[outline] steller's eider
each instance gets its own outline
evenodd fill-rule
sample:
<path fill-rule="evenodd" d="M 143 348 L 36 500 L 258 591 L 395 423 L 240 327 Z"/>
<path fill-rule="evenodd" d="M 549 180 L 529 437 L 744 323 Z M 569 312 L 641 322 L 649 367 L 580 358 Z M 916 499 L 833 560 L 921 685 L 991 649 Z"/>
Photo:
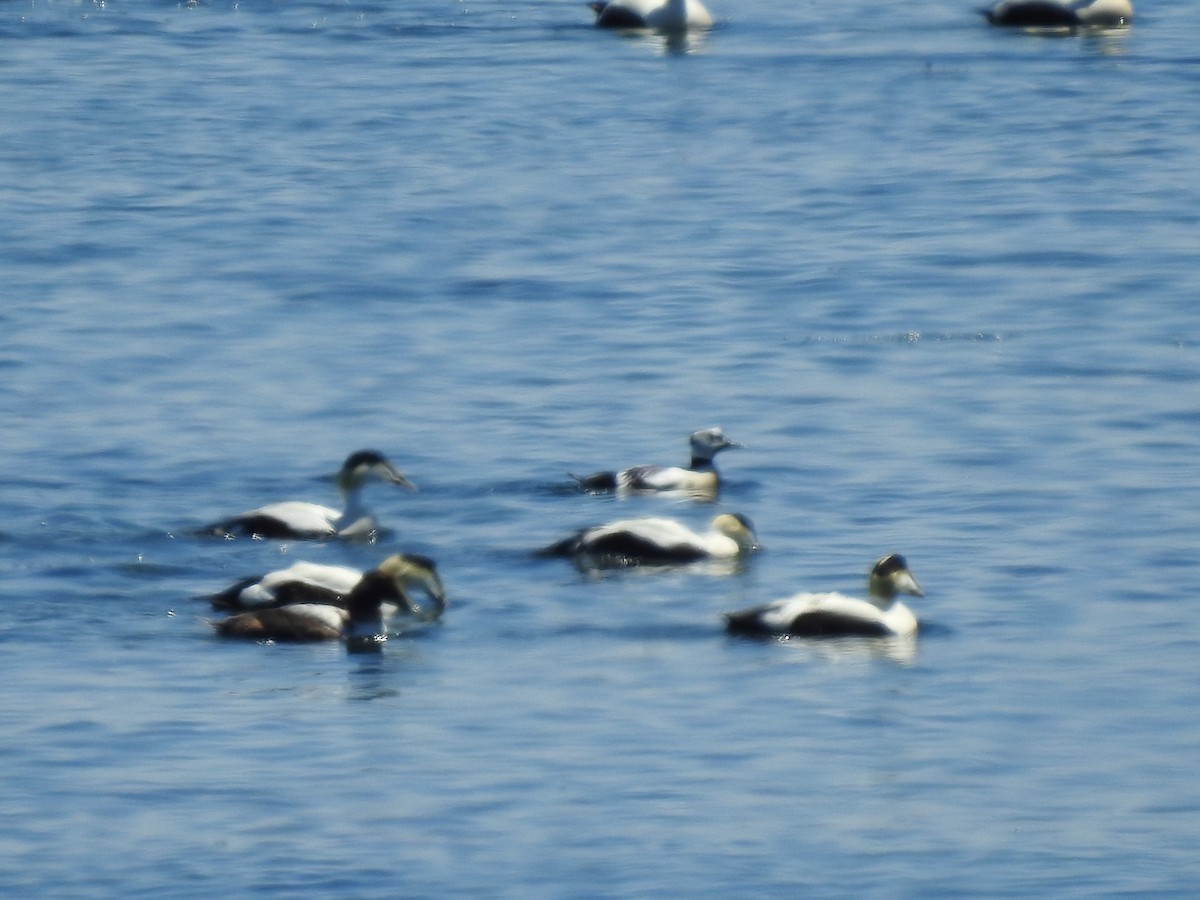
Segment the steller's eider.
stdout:
<path fill-rule="evenodd" d="M 723 449 L 743 447 L 739 442 L 729 439 L 719 427 L 713 427 L 694 432 L 689 438 L 691 458 L 688 467 L 651 465 L 640 465 L 617 471 L 598 472 L 587 476 L 572 476 L 583 489 L 591 491 L 615 491 L 625 493 L 669 491 L 684 491 L 705 499 L 714 499 L 719 488 L 719 476 L 713 461 L 714 456 Z"/>

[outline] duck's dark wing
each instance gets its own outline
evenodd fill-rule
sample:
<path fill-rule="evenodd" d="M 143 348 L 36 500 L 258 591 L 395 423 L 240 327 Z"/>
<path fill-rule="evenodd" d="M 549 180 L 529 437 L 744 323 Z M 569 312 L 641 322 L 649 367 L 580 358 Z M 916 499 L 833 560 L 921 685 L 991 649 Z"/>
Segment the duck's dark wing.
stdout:
<path fill-rule="evenodd" d="M 726 629 L 731 634 L 754 636 L 764 636 L 786 634 L 809 637 L 859 636 L 882 637 L 891 634 L 881 622 L 871 621 L 829 610 L 813 609 L 802 612 L 789 621 L 782 623 L 769 623 L 765 614 L 776 609 L 773 605 L 768 604 L 725 615 Z"/>
<path fill-rule="evenodd" d="M 663 544 L 631 531 L 616 531 L 599 535 L 581 542 L 578 552 L 590 555 L 634 560 L 639 559 L 686 562 L 704 558 L 707 554 L 700 548 L 686 544 Z"/>
<path fill-rule="evenodd" d="M 274 608 L 298 604 L 318 604 L 345 607 L 345 595 L 327 587 L 300 580 L 279 583 L 271 589 L 275 598 L 273 602 L 261 605 L 255 608 Z"/>
<path fill-rule="evenodd" d="M 251 576 L 241 580 L 224 590 L 209 597 L 209 601 L 214 609 L 223 610 L 232 610 L 244 608 L 240 596 L 243 590 L 259 582 L 262 576 Z"/>
<path fill-rule="evenodd" d="M 582 489 L 590 491 L 608 491 L 615 490 L 617 486 L 617 473 L 612 471 L 604 471 L 585 476 L 570 475 Z"/>
<path fill-rule="evenodd" d="M 282 539 L 327 536 L 319 533 L 300 533 L 283 521 L 270 515 L 255 512 L 237 516 L 204 527 L 199 533 L 220 537 L 227 536 L 255 536 L 265 539 Z"/>
<path fill-rule="evenodd" d="M 851 616 L 843 615 L 833 611 L 815 610 L 798 615 L 787 627 L 787 633 L 798 636 L 819 637 L 852 636 L 882 637 L 891 634 L 881 622 L 865 620 Z"/>
<path fill-rule="evenodd" d="M 1023 2 L 1000 3 L 993 7 L 981 11 L 991 24 L 1014 27 L 1064 27 L 1078 25 L 1079 19 L 1075 11 L 1067 6 L 1047 0 L 1023 0 Z"/>
<path fill-rule="evenodd" d="M 780 633 L 763 620 L 763 614 L 772 608 L 768 605 L 762 605 L 735 612 L 725 614 L 727 632 L 732 634 L 752 636 L 767 636 Z"/>
<path fill-rule="evenodd" d="M 537 551 L 537 555 L 551 557 L 571 556 L 578 552 L 582 537 L 587 533 L 587 529 L 580 529 L 569 536 L 558 541 Z"/>

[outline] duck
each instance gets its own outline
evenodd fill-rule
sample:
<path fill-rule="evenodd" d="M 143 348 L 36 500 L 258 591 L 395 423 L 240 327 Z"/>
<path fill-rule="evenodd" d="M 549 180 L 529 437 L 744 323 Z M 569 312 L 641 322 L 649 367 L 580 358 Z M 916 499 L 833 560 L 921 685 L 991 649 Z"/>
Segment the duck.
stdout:
<path fill-rule="evenodd" d="M 241 535 L 269 539 L 284 539 L 315 540 L 337 537 L 359 537 L 368 535 L 377 529 L 376 521 L 361 501 L 361 490 L 370 481 L 380 481 L 415 490 L 415 486 L 378 450 L 360 450 L 347 457 L 336 477 L 337 486 L 343 500 L 342 510 L 309 502 L 295 501 L 271 503 L 204 527 L 200 533 L 226 537 Z"/>
<path fill-rule="evenodd" d="M 831 637 L 835 636 L 912 637 L 918 631 L 918 621 L 910 609 L 896 598 L 898 594 L 924 596 L 904 557 L 896 553 L 879 559 L 870 571 L 868 587 L 869 599 L 863 600 L 836 593 L 799 593 L 791 597 L 725 615 L 726 629 L 731 634 L 758 636 L 777 635 L 795 635 L 813 637 Z"/>
<path fill-rule="evenodd" d="M 1133 9 L 1129 0 L 1020 0 L 1001 0 L 993 6 L 980 11 L 991 24 L 1000 26 L 1034 28 L 1063 28 L 1086 27 L 1113 28 L 1127 26 L 1133 18 Z"/>
<path fill-rule="evenodd" d="M 700 0 L 595 0 L 587 5 L 596 13 L 596 27 L 622 29 L 651 29 L 661 32 L 682 32 L 692 29 L 705 29 L 713 27 L 713 17 Z"/>
<path fill-rule="evenodd" d="M 610 565 L 637 565 L 643 563 L 661 563 L 690 562 L 705 559 L 731 559 L 757 550 L 759 546 L 753 525 L 747 517 L 733 513 L 724 513 L 713 518 L 708 531 L 699 533 L 675 520 L 655 517 L 622 520 L 582 529 L 540 551 L 540 555 L 582 558 Z"/>
<path fill-rule="evenodd" d="M 268 608 L 310 602 L 339 605 L 361 579 L 364 573 L 361 569 L 345 566 L 298 561 L 289 567 L 241 579 L 226 589 L 207 597 L 213 608 L 220 610 L 243 610 Z M 424 558 L 413 556 L 414 562 L 422 562 Z"/>
<path fill-rule="evenodd" d="M 303 602 L 257 608 L 236 613 L 212 624 L 218 636 L 280 642 L 306 642 L 331 641 L 346 638 L 374 641 L 385 639 L 388 628 L 384 619 L 402 619 L 411 624 L 431 623 L 439 619 L 447 607 L 444 589 L 435 565 L 429 558 L 410 554 L 397 554 L 386 559 L 376 568 L 363 574 L 343 598 L 326 602 Z M 427 604 L 414 602 L 410 590 L 419 590 L 429 599 Z M 388 606 L 394 606 L 397 612 L 388 616 Z"/>
<path fill-rule="evenodd" d="M 604 471 L 585 476 L 572 476 L 580 487 L 592 492 L 616 491 L 620 493 L 644 492 L 683 491 L 700 497 L 714 498 L 719 488 L 720 478 L 713 461 L 716 453 L 729 448 L 740 448 L 744 445 L 727 437 L 720 427 L 700 429 L 689 436 L 691 458 L 688 466 L 638 465 L 618 471 Z"/>

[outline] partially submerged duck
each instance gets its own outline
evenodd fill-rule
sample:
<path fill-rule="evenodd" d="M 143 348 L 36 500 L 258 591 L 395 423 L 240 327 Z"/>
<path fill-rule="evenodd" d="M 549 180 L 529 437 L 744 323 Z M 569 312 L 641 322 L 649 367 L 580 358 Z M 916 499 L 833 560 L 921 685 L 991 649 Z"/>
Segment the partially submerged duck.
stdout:
<path fill-rule="evenodd" d="M 691 29 L 712 28 L 714 18 L 700 0 L 595 0 L 587 5 L 596 13 L 596 26 L 619 29 L 651 29 L 662 32 L 682 32 Z"/>
<path fill-rule="evenodd" d="M 605 471 L 586 476 L 572 476 L 582 488 L 592 491 L 640 492 L 683 491 L 711 497 L 715 496 L 719 487 L 719 475 L 713 461 L 716 454 L 724 449 L 742 447 L 739 442 L 729 439 L 719 426 L 695 431 L 689 438 L 691 457 L 688 467 L 651 465 L 640 465 L 617 471 Z"/>
<path fill-rule="evenodd" d="M 674 520 L 663 518 L 646 518 L 622 520 L 603 525 L 582 529 L 542 550 L 540 555 L 573 557 L 593 560 L 611 565 L 636 565 L 644 562 L 653 563 L 690 562 L 705 559 L 729 559 L 757 550 L 759 545 L 752 523 L 743 515 L 726 513 L 714 517 L 708 531 L 699 533 Z"/>
<path fill-rule="evenodd" d="M 1053 0 L 1001 0 L 993 6 L 980 11 L 992 25 L 1031 28 L 1071 28 L 1082 27 L 1113 28 L 1127 26 L 1132 21 L 1133 9 L 1129 0 L 1064 0 L 1060 3 Z"/>
<path fill-rule="evenodd" d="M 431 622 L 440 618 L 447 605 L 443 586 L 432 559 L 415 555 L 396 555 L 385 560 L 376 569 L 363 573 L 345 597 L 327 602 L 304 602 L 265 607 L 237 613 L 212 624 L 219 635 L 262 641 L 303 642 L 327 641 L 350 638 L 379 640 L 399 625 Z M 413 599 L 411 591 L 422 591 L 428 602 L 419 603 Z M 388 616 L 388 607 L 394 607 L 396 612 Z"/>
<path fill-rule="evenodd" d="M 369 482 L 379 481 L 415 490 L 415 486 L 379 452 L 374 450 L 362 450 L 349 455 L 336 476 L 337 486 L 344 502 L 341 510 L 309 502 L 293 501 L 269 504 L 205 527 L 202 533 L 224 536 L 242 535 L 273 539 L 313 539 L 366 536 L 376 529 L 376 522 L 361 500 L 362 487 Z"/>
<path fill-rule="evenodd" d="M 730 633 L 746 635 L 794 635 L 816 637 L 846 636 L 907 637 L 917 634 L 918 622 L 911 610 L 896 598 L 898 594 L 924 595 L 902 555 L 894 554 L 880 559 L 872 568 L 869 578 L 869 599 L 863 600 L 836 593 L 802 593 L 767 604 L 726 615 L 726 628 Z"/>

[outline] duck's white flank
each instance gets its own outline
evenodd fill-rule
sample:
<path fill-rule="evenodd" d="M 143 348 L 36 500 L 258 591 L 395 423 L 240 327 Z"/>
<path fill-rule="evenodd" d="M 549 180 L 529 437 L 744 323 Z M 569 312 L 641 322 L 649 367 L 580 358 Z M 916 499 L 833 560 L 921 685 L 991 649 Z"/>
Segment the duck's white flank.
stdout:
<path fill-rule="evenodd" d="M 698 532 L 675 520 L 655 517 L 621 520 L 581 530 L 542 551 L 549 555 L 606 558 L 621 564 L 632 564 L 643 561 L 685 562 L 707 558 L 721 559 L 735 557 L 757 549 L 758 543 L 752 524 L 744 516 L 726 513 L 713 518 L 708 531 Z"/>

